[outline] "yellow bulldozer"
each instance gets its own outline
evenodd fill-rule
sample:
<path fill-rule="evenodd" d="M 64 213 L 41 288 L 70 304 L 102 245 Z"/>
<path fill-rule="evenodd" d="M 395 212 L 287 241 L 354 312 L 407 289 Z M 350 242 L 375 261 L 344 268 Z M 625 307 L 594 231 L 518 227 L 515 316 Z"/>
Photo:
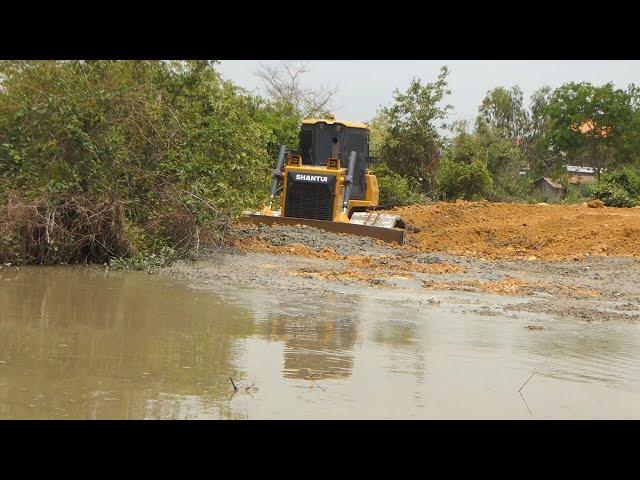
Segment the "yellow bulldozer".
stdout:
<path fill-rule="evenodd" d="M 299 136 L 299 151 L 287 150 L 286 146 L 281 146 L 274 173 L 267 205 L 258 212 L 249 212 L 245 219 L 256 224 L 306 225 L 328 231 L 376 238 L 387 242 L 403 244 L 405 236 L 404 223 L 399 216 L 375 211 L 379 204 L 379 191 L 376 177 L 369 168 L 375 159 L 369 156 L 369 126 L 364 123 L 339 121 L 330 115 L 325 119 L 306 119 L 302 121 Z M 273 209 L 278 193 L 280 210 Z"/>

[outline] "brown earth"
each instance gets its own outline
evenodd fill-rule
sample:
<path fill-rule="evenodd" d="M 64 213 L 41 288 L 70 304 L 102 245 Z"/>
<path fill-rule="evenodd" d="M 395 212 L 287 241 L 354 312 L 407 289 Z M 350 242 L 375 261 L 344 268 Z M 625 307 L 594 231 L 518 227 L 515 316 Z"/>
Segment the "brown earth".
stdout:
<path fill-rule="evenodd" d="M 396 278 L 401 278 L 399 274 L 395 275 L 384 272 L 374 272 L 318 268 L 305 267 L 297 269 L 289 269 L 285 271 L 288 275 L 301 276 L 307 278 L 319 280 L 328 280 L 344 282 L 354 282 L 365 283 L 372 286 L 383 285 L 387 285 L 383 279 Z"/>
<path fill-rule="evenodd" d="M 345 282 L 354 281 L 376 286 L 386 284 L 381 280 L 390 278 L 401 279 L 414 278 L 414 273 L 435 274 L 454 274 L 464 272 L 464 268 L 445 262 L 437 262 L 425 264 L 407 262 L 404 258 L 388 255 L 381 255 L 376 257 L 362 256 L 344 258 L 345 262 L 340 269 L 328 268 L 313 268 L 305 267 L 297 269 L 287 269 L 286 274 L 294 275 L 323 280 L 335 280 Z M 296 251 L 306 253 L 305 249 L 297 248 Z M 340 257 L 329 259 L 333 260 L 344 259 Z M 307 254 L 301 256 L 310 257 L 315 257 Z M 271 264 L 265 268 L 272 268 Z"/>
<path fill-rule="evenodd" d="M 422 284 L 425 288 L 439 290 L 461 290 L 508 295 L 532 295 L 538 292 L 544 292 L 554 294 L 562 294 L 573 298 L 590 297 L 596 297 L 601 295 L 600 291 L 569 285 L 561 285 L 538 281 L 529 281 L 512 277 L 508 277 L 502 280 L 488 281 L 475 279 L 448 283 L 437 281 L 426 281 Z"/>
<path fill-rule="evenodd" d="M 315 250 L 306 245 L 296 243 L 285 246 L 276 246 L 264 240 L 250 238 L 242 240 L 235 238 L 230 242 L 230 246 L 240 251 L 249 252 L 261 252 L 279 254 L 286 254 L 306 257 L 319 258 L 329 260 L 336 260 L 343 259 L 345 255 L 340 255 L 332 251 L 323 248 Z"/>
<path fill-rule="evenodd" d="M 418 205 L 394 209 L 411 226 L 419 227 L 419 232 L 409 234 L 405 249 L 423 252 L 445 252 L 450 254 L 489 259 L 562 260 L 577 260 L 592 256 L 619 256 L 640 257 L 640 208 L 590 208 L 585 204 L 563 205 L 497 203 L 456 201 L 452 203 L 442 202 L 432 205 Z"/>
<path fill-rule="evenodd" d="M 413 263 L 409 261 L 406 256 L 381 255 L 376 257 L 366 256 L 359 256 L 351 258 L 347 258 L 349 266 L 354 268 L 382 270 L 396 272 L 413 272 L 433 274 L 460 273 L 464 271 L 463 267 L 444 262 L 425 263 Z"/>
<path fill-rule="evenodd" d="M 618 209 L 594 205 L 515 204 L 459 201 L 394 209 L 409 225 L 406 245 L 399 246 L 364 237 L 334 234 L 303 226 L 239 226 L 234 228 L 224 248 L 216 250 L 191 267 L 180 266 L 173 269 L 176 274 L 188 276 L 192 281 L 261 285 L 272 290 L 296 291 L 302 298 L 310 292 L 349 292 L 360 296 L 373 286 L 375 294 L 414 300 L 418 306 L 446 304 L 480 315 L 505 315 L 530 320 L 542 315 L 590 321 L 640 321 L 640 299 L 637 287 L 640 277 L 640 209 Z"/>
<path fill-rule="evenodd" d="M 640 321 L 640 299 L 637 286 L 640 281 L 640 259 L 637 242 L 627 233 L 637 231 L 638 210 L 600 208 L 490 204 L 461 202 L 457 204 L 442 204 L 404 208 L 408 222 L 423 228 L 419 233 L 407 233 L 408 244 L 400 247 L 363 237 L 339 235 L 301 226 L 239 226 L 232 231 L 224 247 L 204 247 L 197 262 L 185 262 L 163 269 L 163 273 L 181 276 L 198 285 L 234 288 L 238 285 L 258 286 L 269 292 L 285 292 L 290 301 L 315 298 L 319 295 L 338 295 L 345 298 L 356 298 L 369 295 L 414 305 L 416 309 L 439 308 L 449 312 L 466 312 L 476 315 L 516 318 L 536 325 L 548 316 L 592 322 L 615 321 Z M 553 241 L 528 251 L 524 246 L 554 233 L 544 222 L 544 212 L 549 212 L 549 223 L 562 226 L 562 217 L 571 233 L 560 230 L 570 248 Z M 612 248 L 595 254 L 588 246 L 606 239 Z M 518 222 L 531 224 L 518 235 L 509 236 L 509 230 L 517 228 Z M 577 225 L 588 223 L 592 219 L 589 232 L 576 232 Z M 492 235 L 478 236 L 474 229 L 492 229 Z M 629 239 L 626 243 L 615 237 L 616 232 Z M 586 236 L 583 244 L 574 239 L 581 235 Z M 487 216 L 496 219 L 492 225 L 485 221 Z M 467 252 L 470 245 L 476 249 L 475 255 Z M 531 250 L 537 253 L 532 262 Z M 464 250 L 464 255 L 452 254 Z"/>

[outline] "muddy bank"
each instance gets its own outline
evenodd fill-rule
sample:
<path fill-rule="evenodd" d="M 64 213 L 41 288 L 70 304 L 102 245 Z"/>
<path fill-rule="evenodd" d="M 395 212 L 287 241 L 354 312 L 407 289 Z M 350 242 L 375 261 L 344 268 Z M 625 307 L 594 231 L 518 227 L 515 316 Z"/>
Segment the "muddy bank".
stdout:
<path fill-rule="evenodd" d="M 498 260 L 458 256 L 443 252 L 420 252 L 414 246 L 398 247 L 371 239 L 321 232 L 309 227 L 260 226 L 236 229 L 223 249 L 205 249 L 198 261 L 180 263 L 164 270 L 161 274 L 180 277 L 200 286 L 241 285 L 263 288 L 267 291 L 285 292 L 292 298 L 303 300 L 318 292 L 329 292 L 346 295 L 363 295 L 402 300 L 418 309 L 442 304 L 455 311 L 475 313 L 479 315 L 504 315 L 520 319 L 528 326 L 543 318 L 565 318 L 590 322 L 637 322 L 640 318 L 640 297 L 637 286 L 640 280 L 640 259 L 625 257 L 586 257 L 580 261 Z"/>

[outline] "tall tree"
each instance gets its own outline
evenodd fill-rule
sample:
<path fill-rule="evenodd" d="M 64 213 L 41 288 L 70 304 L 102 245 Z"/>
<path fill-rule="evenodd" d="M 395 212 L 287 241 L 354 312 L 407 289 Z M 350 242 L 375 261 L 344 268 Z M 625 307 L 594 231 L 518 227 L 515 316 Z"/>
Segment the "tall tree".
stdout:
<path fill-rule="evenodd" d="M 446 127 L 444 123 L 437 125 L 439 121 L 444 121 L 452 105 L 443 104 L 444 98 L 451 93 L 447 86 L 448 67 L 442 66 L 436 81 L 424 84 L 418 79 L 414 79 L 405 93 L 395 90 L 394 95 L 394 103 L 381 111 L 388 119 L 388 130 L 380 152 L 382 158 L 390 168 L 400 174 L 415 178 L 426 191 L 432 190 L 435 171 L 438 159 L 438 151 L 443 142 L 437 130 L 439 126 Z"/>
<path fill-rule="evenodd" d="M 512 200 L 522 197 L 523 187 L 519 174 L 522 164 L 522 149 L 517 146 L 500 131 L 483 123 L 474 133 L 468 133 L 463 122 L 456 125 L 455 135 L 450 141 L 437 171 L 437 184 L 440 195 L 446 199 L 461 198 L 469 199 L 480 198 L 488 198 L 494 200 Z"/>
<path fill-rule="evenodd" d="M 306 63 L 297 61 L 283 61 L 276 65 L 268 65 L 262 64 L 255 74 L 260 79 L 267 94 L 272 101 L 289 103 L 293 106 L 300 116 L 324 116 L 333 106 L 335 96 L 339 90 L 337 86 L 330 86 L 322 84 L 316 88 L 305 88 L 302 81 L 304 75 L 310 71 Z"/>
<path fill-rule="evenodd" d="M 378 111 L 375 115 L 369 122 L 370 134 L 370 154 L 375 157 L 379 156 L 389 131 L 389 119 L 383 111 Z"/>
<path fill-rule="evenodd" d="M 618 163 L 634 167 L 640 167 L 640 135 L 637 134 L 640 132 L 640 88 L 634 84 L 630 84 L 627 89 L 633 111 L 633 114 L 629 124 L 624 130 L 621 135 L 620 142 L 618 142 L 618 149 L 617 154 L 620 159 Z"/>
<path fill-rule="evenodd" d="M 543 86 L 532 94 L 530 101 L 529 122 L 528 134 L 523 145 L 525 160 L 532 172 L 538 176 L 557 176 L 561 174 L 562 165 L 564 158 L 559 151 L 550 148 L 550 139 L 551 123 L 548 112 L 548 106 L 554 90 L 548 86 Z"/>
<path fill-rule="evenodd" d="M 629 91 L 615 88 L 611 82 L 598 87 L 586 82 L 576 83 L 572 82 L 564 85 L 555 90 L 544 110 L 550 121 L 549 143 L 552 148 L 565 153 L 569 161 L 591 163 L 599 172 L 611 162 L 624 162 L 624 139 L 628 137 L 628 132 L 634 118 L 633 99 Z"/>
<path fill-rule="evenodd" d="M 478 126 L 484 123 L 493 129 L 503 133 L 505 137 L 520 143 L 526 138 L 528 129 L 528 117 L 527 112 L 523 105 L 523 94 L 521 89 L 517 86 L 513 86 L 512 88 L 498 87 L 488 92 L 482 102 L 479 108 L 479 114 L 476 122 Z"/>
<path fill-rule="evenodd" d="M 533 140 L 538 137 L 543 135 L 545 128 L 548 124 L 548 117 L 546 109 L 553 91 L 552 87 L 544 86 L 534 92 L 531 97 L 530 101 L 529 126 L 528 130 L 529 136 L 529 140 Z"/>

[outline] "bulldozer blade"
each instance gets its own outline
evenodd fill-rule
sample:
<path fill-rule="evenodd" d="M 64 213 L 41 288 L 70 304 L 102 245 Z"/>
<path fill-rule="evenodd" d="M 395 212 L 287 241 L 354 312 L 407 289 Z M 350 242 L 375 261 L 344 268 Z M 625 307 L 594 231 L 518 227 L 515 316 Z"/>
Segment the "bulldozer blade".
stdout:
<path fill-rule="evenodd" d="M 304 225 L 330 232 L 370 237 L 386 242 L 391 243 L 404 244 L 405 234 L 405 230 L 399 229 L 348 223 L 336 222 L 312 219 L 303 219 L 288 217 L 270 216 L 253 214 L 243 217 L 240 221 L 244 223 L 274 225 Z"/>

